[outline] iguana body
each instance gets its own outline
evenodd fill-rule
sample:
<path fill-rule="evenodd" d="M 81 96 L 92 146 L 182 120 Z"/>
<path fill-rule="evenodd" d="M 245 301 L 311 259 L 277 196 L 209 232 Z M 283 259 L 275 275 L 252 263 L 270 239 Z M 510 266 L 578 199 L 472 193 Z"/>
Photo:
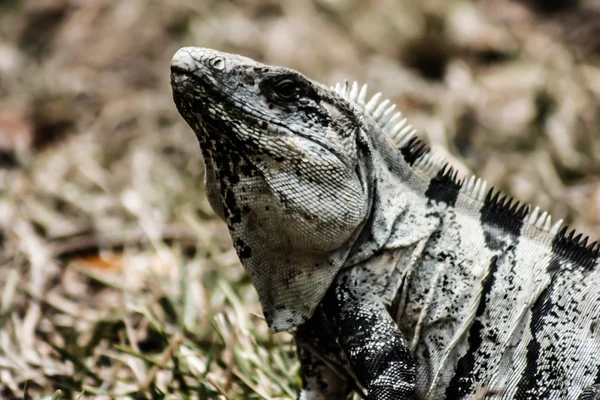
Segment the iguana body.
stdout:
<path fill-rule="evenodd" d="M 174 98 L 179 111 L 198 136 L 206 165 L 208 199 L 218 215 L 227 222 L 236 250 L 258 292 L 267 323 L 273 331 L 295 330 L 304 381 L 300 399 L 344 399 L 353 390 L 367 391 L 367 399 L 459 399 L 468 398 L 600 400 L 600 244 L 590 243 L 550 222 L 550 217 L 501 197 L 478 178 L 458 180 L 454 171 L 435 158 L 388 103 L 365 99 L 366 87 L 344 85 L 331 89 L 286 68 L 267 66 L 243 57 L 200 48 L 182 48 L 173 58 L 171 75 Z"/>

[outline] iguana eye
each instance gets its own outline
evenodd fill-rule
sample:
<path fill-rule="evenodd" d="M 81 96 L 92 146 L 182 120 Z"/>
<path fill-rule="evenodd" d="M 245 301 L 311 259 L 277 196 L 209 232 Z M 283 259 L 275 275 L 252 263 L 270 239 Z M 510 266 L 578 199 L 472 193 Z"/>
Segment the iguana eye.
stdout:
<path fill-rule="evenodd" d="M 299 88 L 293 80 L 289 79 L 284 79 L 273 86 L 273 90 L 277 96 L 283 99 L 289 100 L 296 96 Z"/>

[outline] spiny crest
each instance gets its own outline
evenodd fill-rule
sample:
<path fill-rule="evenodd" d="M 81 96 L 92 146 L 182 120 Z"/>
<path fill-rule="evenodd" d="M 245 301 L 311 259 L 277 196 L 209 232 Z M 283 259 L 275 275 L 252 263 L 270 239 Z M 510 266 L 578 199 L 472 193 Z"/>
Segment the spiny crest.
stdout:
<path fill-rule="evenodd" d="M 501 191 L 495 191 L 493 187 L 488 191 L 484 202 L 497 213 L 505 214 L 510 217 L 522 220 L 529 214 L 529 205 L 525 204 L 525 203 L 521 205 L 520 201 L 515 201 L 513 205 L 514 199 L 507 195 L 501 195 Z"/>
<path fill-rule="evenodd" d="M 570 259 L 575 265 L 580 265 L 589 270 L 593 268 L 598 261 L 600 254 L 600 241 L 595 241 L 588 245 L 589 236 L 584 237 L 581 233 L 575 236 L 576 232 L 573 228 L 567 235 L 568 230 L 568 226 L 564 226 L 557 234 L 553 242 L 553 248 L 560 256 Z"/>
<path fill-rule="evenodd" d="M 427 190 L 425 191 L 425 195 L 430 201 L 441 202 L 451 206 L 455 205 L 463 183 L 458 177 L 457 171 L 446 162 L 443 166 L 430 181 Z"/>
<path fill-rule="evenodd" d="M 429 146 L 423 141 L 416 137 L 412 137 L 404 146 L 400 148 L 400 151 L 403 156 L 405 160 L 409 165 L 414 166 L 419 160 L 419 164 L 423 165 L 428 163 L 430 157 L 423 158 L 430 152 Z"/>
<path fill-rule="evenodd" d="M 457 186 L 463 187 L 462 186 L 465 180 L 459 180 L 458 177 L 458 171 L 454 167 L 450 166 L 448 162 L 446 162 L 442 167 L 439 173 L 440 177 L 448 181 Z"/>
<path fill-rule="evenodd" d="M 399 111 L 396 111 L 396 105 L 385 99 L 381 99 L 382 95 L 379 91 L 367 101 L 367 84 L 361 86 L 355 81 L 351 85 L 346 81 L 342 84 L 337 83 L 332 89 L 339 95 L 363 107 L 366 114 L 370 115 L 381 129 L 386 132 L 388 137 L 410 165 L 420 170 L 432 179 L 440 172 L 454 184 L 460 186 L 460 192 L 477 201 L 488 205 L 493 212 L 514 221 L 521 221 L 551 235 L 557 235 L 564 221 L 560 220 L 553 224 L 551 216 L 546 212 L 541 212 L 538 206 L 530 213 L 529 205 L 516 202 L 510 197 L 505 195 L 500 197 L 501 193 L 493 188 L 487 189 L 488 185 L 486 181 L 474 175 L 459 180 L 457 171 L 444 162 L 443 158 L 432 154 L 428 145 L 416 136 L 417 130 L 412 127 Z M 593 242 L 596 247 L 592 248 L 597 254 L 600 249 L 600 244 Z M 578 242 L 571 245 L 577 247 Z"/>
<path fill-rule="evenodd" d="M 464 181 L 467 184 L 462 186 L 462 192 L 474 199 L 478 201 L 483 201 L 484 197 L 487 192 L 487 182 L 484 180 L 474 175 L 471 175 L 470 178 L 465 177 Z"/>
<path fill-rule="evenodd" d="M 425 143 L 421 142 L 419 139 L 415 138 L 415 142 L 407 143 L 408 144 L 404 146 L 411 149 L 414 149 L 415 143 L 418 145 L 420 141 L 420 143 L 427 148 L 425 154 L 421 154 L 420 156 L 413 165 L 428 176 L 432 177 L 439 173 L 440 169 L 440 165 L 444 165 L 445 161 L 444 158 L 429 151 L 430 150 Z"/>
<path fill-rule="evenodd" d="M 484 200 L 480 213 L 481 222 L 485 224 L 501 227 L 504 231 L 510 233 L 515 236 L 519 236 L 526 217 L 529 212 L 529 206 L 526 204 L 521 205 L 517 200 L 513 204 L 513 200 L 510 196 L 504 195 L 500 197 L 501 193 L 491 188 L 488 192 Z"/>
<path fill-rule="evenodd" d="M 545 211 L 540 214 L 540 208 L 536 206 L 532 213 L 528 216 L 527 220 L 528 224 L 534 226 L 538 229 L 549 232 L 552 235 L 556 235 L 562 224 L 564 220 L 560 219 L 552 226 L 552 217 Z"/>
<path fill-rule="evenodd" d="M 350 85 L 346 80 L 343 84 L 337 83 L 331 88 L 338 94 L 363 107 L 366 114 L 370 115 L 381 129 L 385 132 L 396 148 L 400 149 L 402 155 L 408 163 L 433 179 L 445 162 L 443 158 L 432 154 L 428 145 L 416 136 L 417 131 L 400 112 L 396 110 L 396 105 L 387 100 L 382 100 L 380 91 L 367 100 L 367 92 L 368 86 L 365 84 L 361 86 L 355 81 Z M 473 176 L 465 186 L 466 179 L 460 182 L 460 188 L 461 192 L 482 202 L 487 184 L 484 180 Z"/>
<path fill-rule="evenodd" d="M 350 86 L 347 81 L 343 84 L 337 83 L 333 88 L 336 93 L 362 106 L 367 114 L 371 115 L 377 124 L 384 130 L 397 148 L 402 148 L 414 137 L 417 131 L 408 123 L 407 118 L 403 118 L 402 112 L 395 111 L 397 105 L 391 104 L 387 99 L 380 102 L 382 96 L 380 92 L 376 93 L 367 103 L 366 98 L 368 86 L 365 84 L 360 87 L 356 81 Z"/>

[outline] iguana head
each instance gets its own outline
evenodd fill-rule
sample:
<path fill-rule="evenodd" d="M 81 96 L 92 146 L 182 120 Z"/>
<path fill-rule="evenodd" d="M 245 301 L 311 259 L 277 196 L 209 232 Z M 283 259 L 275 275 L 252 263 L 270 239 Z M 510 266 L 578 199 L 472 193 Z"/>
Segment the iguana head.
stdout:
<path fill-rule="evenodd" d="M 347 257 L 351 245 L 370 208 L 368 190 L 360 155 L 361 124 L 349 103 L 330 89 L 308 79 L 294 70 L 264 65 L 247 58 L 202 48 L 185 47 L 176 52 L 171 65 L 171 80 L 175 102 L 180 113 L 197 135 L 205 160 L 208 198 L 215 212 L 227 223 L 237 252 L 258 292 L 268 324 L 275 331 L 289 329 L 306 320 L 320 301 Z"/>

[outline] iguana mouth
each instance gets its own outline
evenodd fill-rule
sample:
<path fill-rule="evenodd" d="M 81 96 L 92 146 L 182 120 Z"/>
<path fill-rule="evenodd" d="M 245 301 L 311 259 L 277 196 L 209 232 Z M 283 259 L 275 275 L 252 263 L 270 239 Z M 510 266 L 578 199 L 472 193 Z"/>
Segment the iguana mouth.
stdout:
<path fill-rule="evenodd" d="M 170 66 L 172 77 L 174 73 L 175 74 L 180 74 L 185 75 L 190 73 L 190 71 L 185 69 L 178 65 L 171 65 L 171 68 Z"/>
<path fill-rule="evenodd" d="M 185 87 L 185 83 L 193 79 L 194 75 L 192 71 L 187 70 L 178 66 L 173 65 L 171 68 L 170 80 L 172 86 L 182 93 L 186 92 L 190 89 Z"/>
<path fill-rule="evenodd" d="M 204 74 L 200 74 L 198 69 L 192 71 L 175 65 L 171 66 L 170 80 L 175 93 L 179 95 L 194 98 L 194 96 L 207 97 L 213 98 L 215 96 L 224 102 L 228 102 L 227 95 L 222 93 L 214 88 L 214 84 L 206 81 Z"/>

